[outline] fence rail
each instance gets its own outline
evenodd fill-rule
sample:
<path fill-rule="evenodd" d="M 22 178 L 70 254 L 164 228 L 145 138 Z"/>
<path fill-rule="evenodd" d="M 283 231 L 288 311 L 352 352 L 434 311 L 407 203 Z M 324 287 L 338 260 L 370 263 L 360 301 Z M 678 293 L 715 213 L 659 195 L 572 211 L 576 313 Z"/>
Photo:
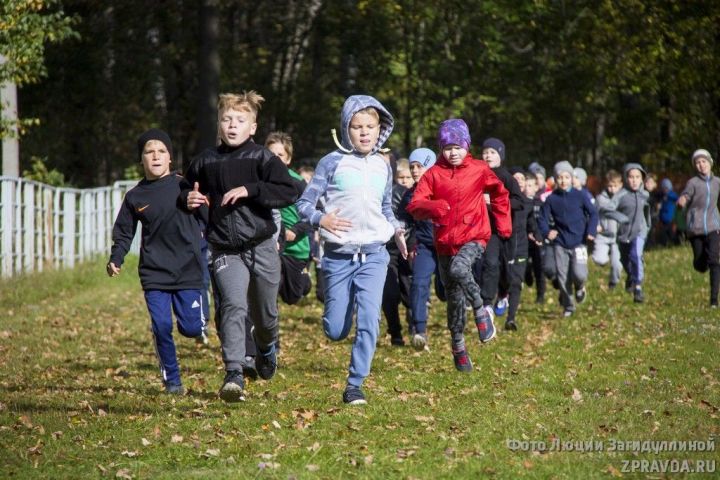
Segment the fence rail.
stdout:
<path fill-rule="evenodd" d="M 88 189 L 76 189 L 52 187 L 38 182 L 14 177 L 0 176 L 0 267 L 2 277 L 10 277 L 17 274 L 41 271 L 48 268 L 72 267 L 77 263 L 98 255 L 110 255 L 112 226 L 126 191 L 135 185 L 135 181 L 117 182 L 111 186 Z M 134 239 L 131 251 L 137 253 L 139 249 L 139 232 Z"/>

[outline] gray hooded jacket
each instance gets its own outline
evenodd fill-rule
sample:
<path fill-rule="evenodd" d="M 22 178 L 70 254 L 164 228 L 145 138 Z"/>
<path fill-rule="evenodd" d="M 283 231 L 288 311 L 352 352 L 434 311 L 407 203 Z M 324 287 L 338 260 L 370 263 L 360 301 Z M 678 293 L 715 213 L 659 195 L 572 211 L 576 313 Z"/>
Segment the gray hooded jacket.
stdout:
<path fill-rule="evenodd" d="M 617 240 L 622 243 L 627 243 L 639 237 L 646 238 L 650 229 L 651 223 L 649 200 L 649 194 L 642 185 L 638 190 L 632 191 L 627 184 L 627 179 L 629 171 L 635 169 L 640 171 L 644 180 L 646 173 L 642 166 L 637 163 L 629 163 L 624 166 L 623 173 L 623 178 L 625 182 L 625 187 L 616 194 L 617 198 L 617 212 L 618 212 L 628 217 L 629 221 L 619 225 Z"/>
<path fill-rule="evenodd" d="M 393 213 L 391 203 L 393 178 L 390 164 L 377 152 L 392 133 L 394 122 L 392 116 L 374 97 L 363 95 L 357 95 L 347 98 L 341 113 L 341 144 L 338 149 L 325 156 L 319 161 L 313 178 L 296 204 L 302 219 L 317 227 L 325 212 L 339 211 L 338 216 L 352 221 L 352 229 L 336 235 L 324 229 L 319 229 L 326 250 L 341 253 L 374 253 L 383 247 L 400 225 Z M 368 155 L 357 153 L 350 141 L 349 128 L 352 117 L 359 111 L 370 107 L 374 108 L 380 116 L 380 131 L 378 141 Z M 325 207 L 324 213 L 315 207 L 320 199 Z"/>

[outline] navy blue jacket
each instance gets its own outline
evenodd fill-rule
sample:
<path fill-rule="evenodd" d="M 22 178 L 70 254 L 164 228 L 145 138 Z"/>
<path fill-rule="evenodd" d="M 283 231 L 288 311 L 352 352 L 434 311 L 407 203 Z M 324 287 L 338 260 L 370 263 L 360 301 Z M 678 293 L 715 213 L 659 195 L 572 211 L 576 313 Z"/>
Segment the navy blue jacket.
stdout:
<path fill-rule="evenodd" d="M 403 197 L 398 210 L 398 219 L 405 223 L 406 233 L 408 237 L 407 242 L 407 246 L 409 251 L 413 249 L 419 242 L 429 248 L 434 249 L 433 240 L 433 223 L 429 220 L 416 220 L 407 212 L 406 208 L 412 199 L 417 186 L 417 182 L 410 189 L 406 191 Z"/>
<path fill-rule="evenodd" d="M 554 242 L 565 248 L 574 248 L 584 243 L 585 239 L 589 234 L 595 237 L 597 233 L 598 215 L 597 211 L 588 198 L 581 190 L 572 188 L 567 191 L 556 189 L 548 196 L 542 209 L 542 213 L 539 219 L 538 225 L 543 237 L 547 238 L 548 234 L 551 229 L 550 225 L 554 221 L 554 229 L 559 232 Z"/>

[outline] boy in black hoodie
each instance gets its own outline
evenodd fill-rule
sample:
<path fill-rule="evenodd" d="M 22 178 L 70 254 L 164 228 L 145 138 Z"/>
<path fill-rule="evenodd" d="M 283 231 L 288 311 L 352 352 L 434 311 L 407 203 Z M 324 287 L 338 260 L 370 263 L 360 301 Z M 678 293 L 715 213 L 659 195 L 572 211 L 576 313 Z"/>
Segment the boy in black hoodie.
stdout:
<path fill-rule="evenodd" d="M 235 402 L 244 400 L 243 364 L 245 360 L 245 319 L 249 311 L 254 325 L 253 333 L 258 350 L 256 361 L 257 374 L 264 379 L 270 379 L 275 373 L 277 366 L 276 344 L 278 336 L 277 297 L 280 279 L 280 260 L 273 234 L 278 230 L 271 211 L 293 204 L 298 195 L 294 182 L 281 160 L 267 149 L 251 140 L 257 128 L 256 115 L 264 98 L 253 91 L 241 94 L 220 94 L 218 106 L 218 146 L 206 150 L 193 160 L 187 172 L 187 180 L 193 188 L 184 192 L 181 200 L 191 210 L 206 204 L 211 208 L 207 236 L 212 252 L 212 274 L 219 293 L 221 306 L 217 329 L 220 337 L 226 373 L 219 395 L 224 401 Z"/>
<path fill-rule="evenodd" d="M 201 337 L 205 326 L 205 316 L 203 312 L 203 275 L 205 258 L 201 255 L 201 230 L 197 218 L 178 206 L 177 199 L 182 189 L 190 187 L 184 178 L 170 171 L 172 156 L 172 144 L 168 135 L 163 130 L 151 129 L 141 135 L 136 142 L 145 173 L 145 178 L 127 192 L 116 219 L 112 233 L 113 243 L 110 259 L 106 267 L 109 276 L 114 277 L 120 273 L 122 264 L 134 238 L 138 220 L 142 225 L 142 240 L 138 270 L 148 309 L 151 317 L 153 337 L 166 392 L 172 394 L 184 394 L 172 332 L 172 312 L 174 311 L 179 332 L 186 337 Z"/>

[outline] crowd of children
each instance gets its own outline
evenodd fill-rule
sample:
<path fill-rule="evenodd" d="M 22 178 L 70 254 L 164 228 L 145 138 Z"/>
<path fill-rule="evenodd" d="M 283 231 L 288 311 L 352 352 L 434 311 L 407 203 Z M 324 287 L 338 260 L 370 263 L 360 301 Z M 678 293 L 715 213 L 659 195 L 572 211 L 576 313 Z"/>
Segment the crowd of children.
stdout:
<path fill-rule="evenodd" d="M 113 228 L 113 246 L 106 273 L 118 276 L 139 222 L 143 225 L 139 269 L 165 391 L 171 394 L 184 393 L 172 333 L 174 312 L 180 334 L 206 343 L 207 283 L 212 280 L 216 325 L 226 372 L 217 395 L 228 403 L 244 400 L 245 376 L 272 378 L 278 366 L 279 337 L 278 298 L 294 305 L 311 290 L 309 263 L 316 261 L 316 297 L 325 304 L 321 324 L 329 340 L 344 340 L 356 326 L 342 402 L 353 405 L 367 403 L 362 387 L 370 371 L 384 313 L 392 346 L 403 346 L 405 327 L 415 350 L 428 349 L 428 310 L 433 284 L 438 298 L 447 302 L 447 324 L 454 367 L 462 373 L 473 370 L 464 335 L 468 311 L 472 314 L 482 345 L 496 337 L 495 317 L 507 314 L 504 329 L 511 332 L 521 327 L 518 316 L 523 283 L 536 288 L 535 302 L 545 303 L 548 283 L 557 289 L 563 316 L 570 317 L 587 297 L 588 260 L 609 266 L 608 289 L 615 289 L 625 271 L 625 287 L 636 303 L 644 303 L 644 250 L 650 243 L 666 245 L 677 241 L 681 229 L 692 247 L 694 269 L 710 275 L 710 305 L 717 308 L 720 285 L 720 179 L 712 174 L 713 158 L 707 150 L 696 150 L 691 157 L 696 173 L 678 196 L 668 178 L 659 182 L 638 163 L 627 163 L 621 172 L 607 171 L 602 192 L 594 197 L 587 188 L 588 173 L 564 160 L 554 164 L 551 177 L 540 163 L 506 169 L 506 145 L 495 137 L 482 141 L 479 158 L 472 157 L 470 129 L 462 119 L 449 119 L 439 124 L 436 152 L 429 148 L 416 148 L 407 159 L 397 160 L 383 148 L 394 127 L 393 115 L 376 99 L 365 95 L 350 96 L 342 107 L 338 145 L 312 168 L 291 169 L 293 147 L 289 134 L 273 131 L 262 146 L 254 142 L 257 114 L 264 99 L 255 92 L 221 95 L 218 104 L 218 144 L 195 157 L 182 176 L 172 170 L 172 143 L 167 133 L 154 128 L 140 135 L 136 146 L 146 177 L 127 193 Z M 400 319 L 399 304 L 405 305 L 405 322 Z M 686 222 L 678 229 L 681 212 L 686 212 Z"/>

